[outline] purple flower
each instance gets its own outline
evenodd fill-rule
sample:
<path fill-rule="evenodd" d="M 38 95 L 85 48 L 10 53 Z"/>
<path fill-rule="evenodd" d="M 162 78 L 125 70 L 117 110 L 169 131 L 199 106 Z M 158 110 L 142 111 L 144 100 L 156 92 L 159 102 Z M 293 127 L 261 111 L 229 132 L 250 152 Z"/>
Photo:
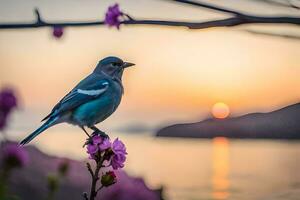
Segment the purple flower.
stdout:
<path fill-rule="evenodd" d="M 8 144 L 3 147 L 3 156 L 4 162 L 7 166 L 12 167 L 21 167 L 25 166 L 28 162 L 29 161 L 27 151 L 21 147 L 16 144 Z"/>
<path fill-rule="evenodd" d="M 105 15 L 105 21 L 104 19 L 105 24 L 107 24 L 109 26 L 114 26 L 118 28 L 119 29 L 121 22 L 120 17 L 124 14 L 120 11 L 118 3 L 113 5 L 114 6 L 109 6 L 109 7 Z"/>
<path fill-rule="evenodd" d="M 90 154 L 90 158 L 92 159 L 94 158 L 96 153 L 100 150 L 99 148 L 99 144 L 101 144 L 103 140 L 101 137 L 102 136 L 96 135 L 95 135 L 91 138 L 91 142 L 87 145 L 87 153 Z"/>
<path fill-rule="evenodd" d="M 114 170 L 115 169 L 122 168 L 124 167 L 124 163 L 126 160 L 126 154 L 127 154 L 125 145 L 124 144 L 124 143 L 117 138 L 118 139 L 115 139 L 112 145 L 112 150 L 114 154 L 113 155 L 111 159 L 111 164 Z"/>
<path fill-rule="evenodd" d="M 125 154 L 127 154 L 126 149 L 126 148 L 123 142 L 117 138 L 118 139 L 115 139 L 112 145 L 112 148 L 114 153 L 121 152 Z"/>
<path fill-rule="evenodd" d="M 3 89 L 0 93 L 0 110 L 5 113 L 9 113 L 13 108 L 17 106 L 17 100 L 15 95 L 12 89 L 6 88 L 7 89 Z"/>
<path fill-rule="evenodd" d="M 87 152 L 90 156 L 88 157 L 91 159 L 98 160 L 100 155 L 104 156 L 104 160 L 110 162 L 110 165 L 115 169 L 123 168 L 126 160 L 126 153 L 127 155 L 125 144 L 117 138 L 111 143 L 110 139 L 108 138 L 104 138 L 99 135 L 94 135 L 90 140 L 90 141 L 87 145 Z"/>
<path fill-rule="evenodd" d="M 101 153 L 110 148 L 111 148 L 111 143 L 108 138 L 104 138 L 99 135 L 93 135 L 90 142 L 87 146 L 87 152 L 90 156 L 88 157 L 91 159 L 96 159 L 96 155 L 99 153 Z"/>
<path fill-rule="evenodd" d="M 112 145 L 109 139 L 110 138 L 105 138 L 101 144 L 99 146 L 100 150 L 103 151 L 108 149 L 111 148 L 111 144 Z"/>
<path fill-rule="evenodd" d="M 54 26 L 53 29 L 53 36 L 58 39 L 61 38 L 64 32 L 63 27 L 59 26 Z"/>
<path fill-rule="evenodd" d="M 15 95 L 12 89 L 6 88 L 7 89 L 2 89 L 2 91 L 0 93 L 0 130 L 4 129 L 7 123 L 7 118 L 14 107 L 15 108 L 17 105 L 17 100 Z"/>
<path fill-rule="evenodd" d="M 119 168 L 123 168 L 124 167 L 124 163 L 126 160 L 126 156 L 123 154 L 116 154 L 112 156 L 111 165 L 115 170 Z"/>
<path fill-rule="evenodd" d="M 97 144 L 93 144 L 91 143 L 87 145 L 87 153 L 91 155 L 95 155 L 99 149 L 98 145 Z"/>
<path fill-rule="evenodd" d="M 96 135 L 92 137 L 92 143 L 96 145 L 97 145 L 101 144 L 103 140 L 101 136 L 100 135 Z"/>

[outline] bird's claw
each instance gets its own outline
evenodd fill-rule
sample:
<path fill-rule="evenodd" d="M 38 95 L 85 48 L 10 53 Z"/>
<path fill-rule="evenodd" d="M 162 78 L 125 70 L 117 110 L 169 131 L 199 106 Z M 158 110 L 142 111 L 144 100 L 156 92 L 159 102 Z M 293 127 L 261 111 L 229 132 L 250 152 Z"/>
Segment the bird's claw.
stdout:
<path fill-rule="evenodd" d="M 94 126 L 89 128 L 92 129 L 94 132 L 90 135 L 88 135 L 88 139 L 87 137 L 86 141 L 83 146 L 84 147 L 87 145 L 92 143 L 92 139 L 95 135 L 99 135 L 103 138 L 105 138 L 109 139 L 109 136 L 104 132 L 98 129 L 98 128 Z M 87 133 L 84 129 L 83 130 Z"/>
<path fill-rule="evenodd" d="M 92 134 L 92 138 L 94 135 L 99 135 L 104 138 L 109 138 L 109 136 L 104 132 L 99 130 L 95 130 Z"/>
<path fill-rule="evenodd" d="M 109 136 L 104 132 L 98 129 L 97 127 L 93 126 L 94 127 L 89 127 L 93 130 L 95 131 L 93 132 L 91 137 L 93 137 L 95 135 L 99 135 L 104 138 L 109 138 Z"/>
<path fill-rule="evenodd" d="M 87 138 L 85 144 L 84 142 L 83 148 L 87 145 L 92 143 L 92 140 L 93 136 L 98 135 L 102 136 L 101 137 L 109 139 L 109 137 L 105 132 L 101 131 L 98 129 L 99 130 L 95 130 L 90 137 Z"/>

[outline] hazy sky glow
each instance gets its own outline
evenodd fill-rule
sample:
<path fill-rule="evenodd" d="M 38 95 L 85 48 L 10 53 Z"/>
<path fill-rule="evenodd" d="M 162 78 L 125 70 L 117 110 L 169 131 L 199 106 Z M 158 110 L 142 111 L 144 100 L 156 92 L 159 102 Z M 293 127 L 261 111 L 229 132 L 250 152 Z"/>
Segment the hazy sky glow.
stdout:
<path fill-rule="evenodd" d="M 39 117 L 46 114 L 59 99 L 64 95 L 80 80 L 91 72 L 98 60 L 108 55 L 116 55 L 128 61 L 136 63 L 136 67 L 127 71 L 124 78 L 125 94 L 120 108 L 113 117 L 123 122 L 142 121 L 157 123 L 162 121 L 199 118 L 205 116 L 216 102 L 224 102 L 229 106 L 233 115 L 253 111 L 268 111 L 300 100 L 300 41 L 263 36 L 256 36 L 242 31 L 245 27 L 230 29 L 223 28 L 192 31 L 181 28 L 174 28 L 150 26 L 121 27 L 120 31 L 103 27 L 67 28 L 61 41 L 51 37 L 51 29 L 47 28 L 27 30 L 0 30 L 0 85 L 11 84 L 18 89 L 22 97 L 24 110 L 38 110 Z M 0 12 L 0 21 L 4 22 L 25 20 L 30 21 L 33 17 L 32 9 L 38 6 L 44 19 L 59 20 L 78 20 L 101 19 L 107 6 L 116 1 L 34 1 L 17 1 L 1 1 Z M 204 10 L 158 1 L 124 1 L 119 1 L 122 9 L 134 16 L 152 18 L 201 20 L 218 17 L 222 15 Z M 243 10 L 248 10 L 258 5 L 247 1 L 229 1 L 228 5 L 232 5 Z M 254 10 L 263 14 L 288 13 L 285 9 L 279 11 L 274 8 L 269 9 L 259 4 Z M 290 26 L 280 26 L 281 30 L 298 33 L 300 29 Z M 269 26 L 268 30 L 277 30 L 273 26 Z"/>

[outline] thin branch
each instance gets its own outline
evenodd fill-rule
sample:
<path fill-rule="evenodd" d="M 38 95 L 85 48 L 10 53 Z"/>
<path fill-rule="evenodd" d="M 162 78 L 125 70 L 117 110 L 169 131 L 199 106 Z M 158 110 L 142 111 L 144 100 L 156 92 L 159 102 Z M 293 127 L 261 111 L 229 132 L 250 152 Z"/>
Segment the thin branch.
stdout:
<path fill-rule="evenodd" d="M 104 22 L 102 21 L 96 21 L 92 22 L 66 22 L 50 23 L 46 22 L 40 23 L 42 22 L 32 23 L 24 23 L 6 24 L 0 24 L 0 29 L 22 29 L 31 28 L 50 27 L 58 26 L 65 27 L 76 27 L 91 26 L 95 26 L 104 25 Z"/>
<path fill-rule="evenodd" d="M 244 30 L 247 32 L 252 34 L 261 35 L 276 37 L 279 37 L 289 39 L 293 39 L 300 40 L 300 35 L 283 34 L 278 33 L 266 32 L 251 30 Z"/>
<path fill-rule="evenodd" d="M 182 27 L 186 27 L 190 29 L 201 29 L 215 27 L 226 27 L 237 26 L 243 24 L 255 24 L 253 23 L 262 24 L 260 23 L 269 24 L 289 24 L 300 25 L 300 17 L 263 17 L 244 15 L 242 16 L 238 16 L 225 19 L 216 20 L 201 22 L 193 22 L 175 21 L 153 20 L 126 20 L 120 23 L 122 24 L 131 25 L 150 25 L 169 26 Z M 104 21 L 84 22 L 71 22 L 51 23 L 45 22 L 41 22 L 33 23 L 27 23 L 5 24 L 0 24 L 0 29 L 25 29 L 29 28 L 50 27 L 58 26 L 65 27 L 74 27 L 93 26 L 97 26 L 104 25 Z"/>
<path fill-rule="evenodd" d="M 267 4 L 276 6 L 285 7 L 289 8 L 300 9 L 300 7 L 295 4 L 290 0 L 282 1 L 266 0 L 256 0 L 254 1 L 260 2 L 267 3 Z"/>
<path fill-rule="evenodd" d="M 167 0 L 170 1 L 186 4 L 194 6 L 196 6 L 200 7 L 205 8 L 216 11 L 221 12 L 227 13 L 235 15 L 244 15 L 243 13 L 236 11 L 228 9 L 215 6 L 213 6 L 213 5 L 200 2 L 196 1 L 198 2 L 186 0 Z"/>
<path fill-rule="evenodd" d="M 86 163 L 87 168 L 92 178 L 94 178 L 94 174 L 92 169 L 90 163 Z"/>
<path fill-rule="evenodd" d="M 35 11 L 35 13 L 37 22 L 38 22 L 42 23 L 43 19 L 42 21 L 41 16 L 38 9 L 36 7 L 34 11 Z"/>
<path fill-rule="evenodd" d="M 296 9 L 300 9 L 300 7 L 297 5 L 293 4 L 291 0 L 287 0 L 288 3 L 290 7 Z"/>
<path fill-rule="evenodd" d="M 96 191 L 97 193 L 102 189 L 103 189 L 104 186 L 103 185 L 99 187 Z"/>
<path fill-rule="evenodd" d="M 244 15 L 242 16 L 238 16 L 225 19 L 216 20 L 201 22 L 190 22 L 174 21 L 152 20 L 128 20 L 121 23 L 121 24 L 140 25 L 150 25 L 171 26 L 179 26 L 186 27 L 190 29 L 202 29 L 214 27 L 228 27 L 237 26 L 243 24 L 289 24 L 300 25 L 300 17 L 263 17 Z"/>

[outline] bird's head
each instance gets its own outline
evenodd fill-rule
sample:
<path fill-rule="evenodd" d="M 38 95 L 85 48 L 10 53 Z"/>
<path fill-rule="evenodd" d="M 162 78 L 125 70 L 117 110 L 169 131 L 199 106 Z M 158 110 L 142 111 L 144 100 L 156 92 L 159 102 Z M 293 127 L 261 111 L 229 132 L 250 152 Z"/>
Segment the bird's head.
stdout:
<path fill-rule="evenodd" d="M 121 79 L 124 69 L 131 66 L 135 65 L 135 64 L 127 62 L 125 62 L 121 59 L 117 57 L 110 56 L 105 58 L 100 61 L 99 62 L 94 71 L 94 73 L 103 73 L 112 77 L 115 77 Z"/>

